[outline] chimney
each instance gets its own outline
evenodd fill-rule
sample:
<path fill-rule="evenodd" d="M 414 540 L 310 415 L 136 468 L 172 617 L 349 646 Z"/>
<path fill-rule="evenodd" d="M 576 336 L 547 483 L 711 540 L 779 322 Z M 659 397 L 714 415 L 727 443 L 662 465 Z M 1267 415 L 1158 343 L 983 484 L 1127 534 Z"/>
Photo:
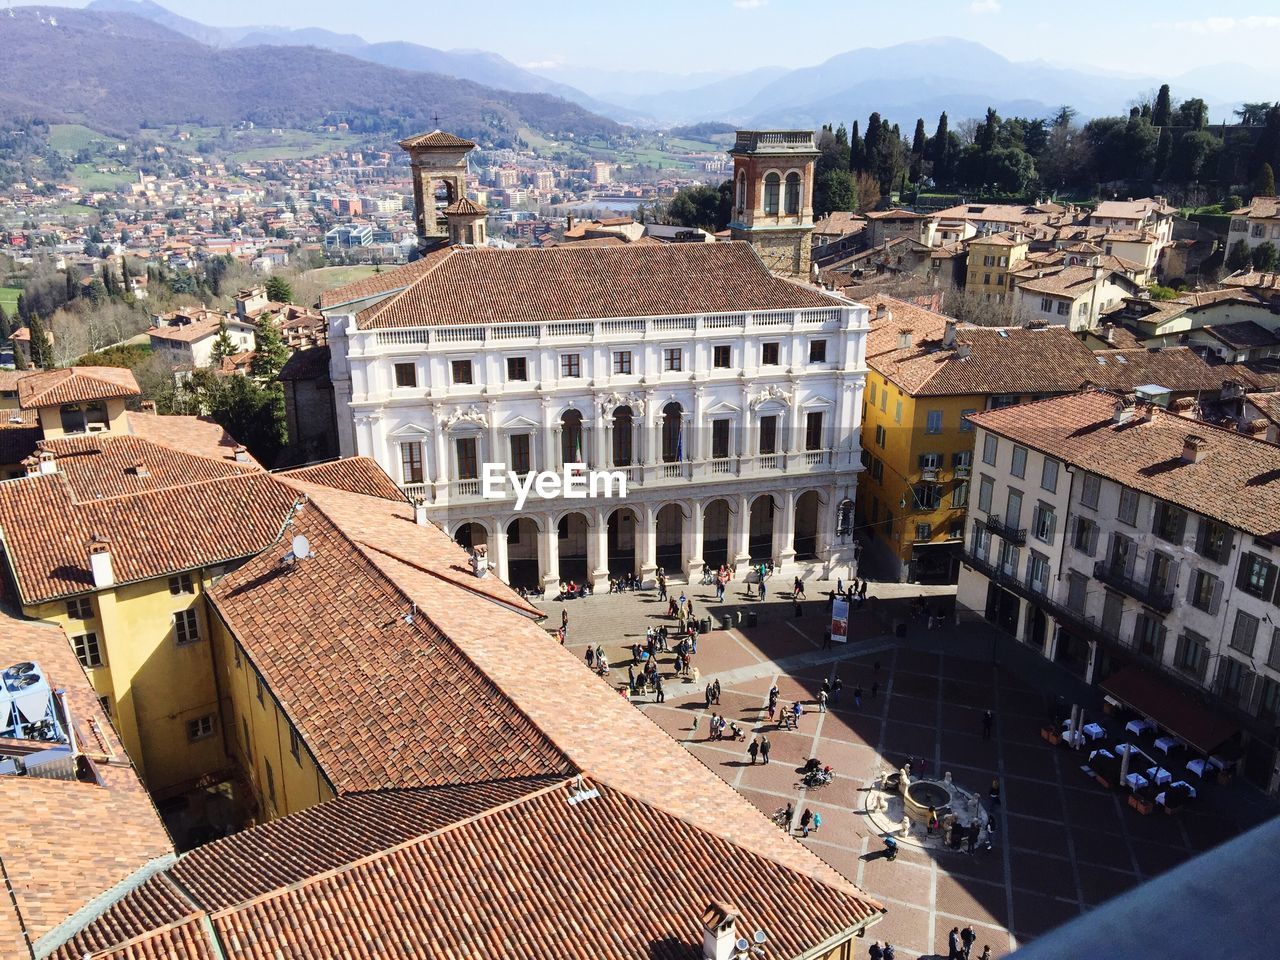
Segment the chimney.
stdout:
<path fill-rule="evenodd" d="M 106 538 L 100 535 L 95 535 L 89 544 L 89 556 L 91 572 L 94 586 L 98 588 L 105 588 L 113 585 L 115 580 L 109 542 Z"/>
<path fill-rule="evenodd" d="M 574 218 L 572 214 L 566 215 L 566 232 L 572 230 L 574 226 Z"/>
<path fill-rule="evenodd" d="M 959 359 L 967 359 L 971 354 L 971 344 L 967 342 L 961 342 L 956 345 L 955 350 L 955 356 Z"/>
<path fill-rule="evenodd" d="M 1207 442 L 1203 437 L 1192 434 L 1185 437 L 1182 458 L 1186 463 L 1199 463 L 1207 454 Z"/>
<path fill-rule="evenodd" d="M 1118 398 L 1115 403 L 1113 410 L 1112 422 L 1118 424 L 1126 423 L 1131 419 L 1134 413 L 1133 402 L 1126 398 Z"/>
<path fill-rule="evenodd" d="M 487 559 L 487 545 L 479 545 L 474 548 L 471 553 L 472 572 L 478 578 L 484 578 L 487 574 L 489 565 Z"/>
<path fill-rule="evenodd" d="M 56 472 L 56 456 L 50 451 L 44 450 L 40 450 L 37 455 L 38 461 L 38 472 L 41 474 L 52 474 Z"/>
<path fill-rule="evenodd" d="M 735 955 L 737 910 L 724 902 L 713 902 L 706 907 L 702 918 L 704 931 L 703 960 L 732 960 Z"/>
<path fill-rule="evenodd" d="M 1099 265 L 1094 265 L 1093 270 L 1093 278 L 1095 283 L 1100 282 L 1105 271 L 1103 267 Z"/>
<path fill-rule="evenodd" d="M 143 400 L 140 404 L 140 410 L 142 414 L 155 415 L 157 412 L 157 406 L 155 400 Z"/>
<path fill-rule="evenodd" d="M 945 348 L 951 348 L 955 346 L 957 324 L 955 320 L 951 319 L 947 319 L 945 323 L 943 338 L 942 343 Z"/>
<path fill-rule="evenodd" d="M 246 463 L 249 461 L 249 456 L 246 448 L 242 445 L 239 445 L 234 448 L 234 458 L 237 462 Z"/>
<path fill-rule="evenodd" d="M 424 526 L 428 524 L 427 511 L 427 500 L 422 497 L 416 497 L 413 502 L 415 523 L 420 526 Z"/>
<path fill-rule="evenodd" d="M 1107 323 L 1103 325 L 1103 339 L 1110 344 L 1114 344 L 1115 340 L 1115 325 L 1111 323 Z"/>
<path fill-rule="evenodd" d="M 35 456 L 29 456 L 20 462 L 25 469 L 26 476 L 36 476 L 40 474 L 39 461 Z"/>
<path fill-rule="evenodd" d="M 898 342 L 898 349 L 908 349 L 912 347 L 913 341 L 913 332 L 910 328 L 899 331 Z"/>
<path fill-rule="evenodd" d="M 881 320 L 885 318 L 887 313 L 885 304 L 881 303 L 877 303 L 875 310 L 875 320 Z"/>
<path fill-rule="evenodd" d="M 149 469 L 144 461 L 138 460 L 127 468 L 127 472 L 135 476 L 142 478 L 146 478 L 150 476 Z"/>

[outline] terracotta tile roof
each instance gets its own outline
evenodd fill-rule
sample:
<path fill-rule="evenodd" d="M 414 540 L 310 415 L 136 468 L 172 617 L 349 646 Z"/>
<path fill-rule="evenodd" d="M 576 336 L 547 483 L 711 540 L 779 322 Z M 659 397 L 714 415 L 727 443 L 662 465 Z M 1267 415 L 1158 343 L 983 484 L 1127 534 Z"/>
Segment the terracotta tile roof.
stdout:
<path fill-rule="evenodd" d="M 17 387 L 18 381 L 28 376 L 33 375 L 33 371 L 14 370 L 0 369 L 0 391 L 16 391 Z"/>
<path fill-rule="evenodd" d="M 929 219 L 933 214 L 924 214 L 905 209 L 891 209 L 878 211 L 867 211 L 862 215 L 868 221 L 885 220 L 914 220 Z"/>
<path fill-rule="evenodd" d="M 999 246 L 1012 246 L 1027 243 L 1027 238 L 1020 236 L 1016 236 L 1012 233 L 1002 232 L 983 236 L 975 236 L 969 240 L 970 245 Z"/>
<path fill-rule="evenodd" d="M 296 350 L 292 353 L 281 370 L 278 378 L 283 381 L 314 380 L 329 380 L 330 348 L 325 345 Z"/>
<path fill-rule="evenodd" d="M 1158 408 L 1151 408 L 1149 422 L 1136 417 L 1121 425 L 1112 421 L 1117 395 L 1101 391 L 1093 391 L 973 414 L 971 419 L 982 427 L 1094 473 L 1184 507 L 1260 537 L 1280 537 L 1280 447 L 1204 423 L 1192 422 Z M 1203 439 L 1205 454 L 1195 463 L 1182 460 L 1185 439 L 1193 434 Z"/>
<path fill-rule="evenodd" d="M 833 211 L 823 218 L 815 222 L 813 236 L 846 236 L 860 232 L 866 228 L 866 221 L 864 217 L 855 213 L 840 211 Z"/>
<path fill-rule="evenodd" d="M 1143 219 L 1152 215 L 1174 215 L 1178 211 L 1159 198 L 1141 198 L 1143 199 L 1122 201 L 1114 200 L 1102 200 L 1093 212 L 1092 216 L 1107 218 L 1134 219 Z"/>
<path fill-rule="evenodd" d="M 782 310 L 835 306 L 841 301 L 813 289 L 773 276 L 746 242 L 598 247 L 577 243 L 548 248 L 479 249 L 450 247 L 425 267 L 428 258 L 384 275 L 385 289 L 405 288 L 357 313 L 360 329 L 412 326 L 532 322 L 618 317 L 683 315 L 748 310 Z M 358 284 L 329 293 L 333 304 L 372 294 Z"/>
<path fill-rule="evenodd" d="M 1280 198 L 1272 197 L 1255 197 L 1250 203 L 1242 207 L 1230 211 L 1228 215 L 1266 219 L 1280 217 Z"/>
<path fill-rule="evenodd" d="M 312 500 L 290 529 L 309 538 L 314 556 L 285 565 L 280 551 L 266 551 L 229 575 L 210 591 L 211 599 L 338 793 L 570 773 L 569 762 L 457 648 L 433 621 L 434 608 L 414 603 Z"/>
<path fill-rule="evenodd" d="M 832 887 L 709 833 L 604 783 L 584 781 L 599 795 L 569 805 L 575 782 L 561 782 L 512 800 L 461 811 L 445 826 L 425 817 L 412 838 L 334 867 L 221 909 L 202 903 L 223 956 L 230 960 L 278 960 L 282 956 L 345 956 L 353 960 L 429 956 L 464 958 L 500 955 L 518 960 L 555 956 L 618 960 L 701 960 L 703 911 L 709 901 L 730 902 L 740 911 L 742 930 L 767 929 L 772 956 L 796 958 L 879 918 L 884 908 L 850 890 Z M 169 873 L 175 881 L 188 862 L 205 855 L 225 878 L 245 869 L 256 875 L 276 854 L 283 836 L 270 825 L 242 834 L 234 850 L 224 841 L 186 855 Z M 148 945 L 145 952 L 112 956 L 164 957 L 164 950 Z M 393 813 L 414 829 L 414 810 Z M 308 848 L 289 845 L 284 862 Z M 371 806 L 401 802 L 379 794 Z M 317 824 L 334 818 L 317 809 Z M 655 838 L 661 838 L 662 856 L 654 856 Z M 174 937 L 166 928 L 155 939 Z"/>
<path fill-rule="evenodd" d="M 163 927 L 179 924 L 197 912 L 197 906 L 161 872 L 147 879 L 113 903 L 74 934 L 51 955 L 62 960 L 79 960 L 87 955 L 94 955 Z"/>
<path fill-rule="evenodd" d="M 190 323 L 166 324 L 149 328 L 147 332 L 150 338 L 177 342 L 192 343 L 205 338 L 217 336 L 223 323 L 246 326 L 245 322 L 234 318 L 215 315 L 211 315 Z"/>
<path fill-rule="evenodd" d="M 453 255 L 457 248 L 446 246 L 404 266 L 393 270 L 386 270 L 324 292 L 320 296 L 319 305 L 322 310 L 370 298 L 405 288 L 431 271 L 443 260 Z"/>
<path fill-rule="evenodd" d="M 1272 423 L 1280 424 L 1280 393 L 1267 393 L 1255 392 L 1247 395 L 1245 399 L 1256 408 L 1261 416 Z"/>
<path fill-rule="evenodd" d="M 20 478 L 0 485 L 0 533 L 24 603 L 34 603 L 93 590 L 87 548 L 95 535 L 108 538 L 117 583 L 132 582 L 212 565 L 252 555 L 277 542 L 282 524 L 298 494 L 266 473 L 250 472 L 103 500 L 79 502 L 68 478 L 58 473 Z"/>
<path fill-rule="evenodd" d="M 1165 387 L 1176 393 L 1208 392 L 1217 393 L 1221 388 L 1224 377 L 1219 369 L 1205 362 L 1199 354 L 1187 347 L 1165 347 L 1156 349 L 1134 348 L 1093 351 L 1098 367 L 1087 380 L 1095 385 L 1123 392 L 1131 391 L 1140 386 L 1153 384 Z"/>
<path fill-rule="evenodd" d="M 462 197 L 445 207 L 444 212 L 445 216 L 452 215 L 485 215 L 487 212 L 486 208 L 476 203 L 465 197 Z"/>
<path fill-rule="evenodd" d="M 133 436 L 99 434 L 40 441 L 39 448 L 55 455 L 58 470 L 65 476 L 75 503 L 82 503 L 244 474 L 262 469 L 253 463 L 240 464 L 229 458 L 216 460 L 180 452 L 175 448 Z"/>
<path fill-rule="evenodd" d="M 1246 269 L 1225 277 L 1220 281 L 1226 287 L 1266 290 L 1272 290 L 1280 288 L 1280 273 L 1270 272 L 1262 272 L 1250 269 Z"/>
<path fill-rule="evenodd" d="M 1280 389 L 1280 363 L 1275 358 L 1214 365 L 1214 369 L 1221 373 L 1224 381 L 1230 379 L 1239 381 L 1254 389 Z"/>
<path fill-rule="evenodd" d="M 432 131 L 412 136 L 398 142 L 399 146 L 404 149 L 408 149 L 416 147 L 445 147 L 474 148 L 476 143 L 437 129 Z"/>
<path fill-rule="evenodd" d="M 351 457 L 296 468 L 279 472 L 279 476 L 364 495 L 403 503 L 406 499 L 404 493 L 373 459 L 366 457 Z"/>
<path fill-rule="evenodd" d="M 74 367 L 43 372 L 24 377 L 19 383 L 19 406 L 24 409 L 33 409 L 43 406 L 136 396 L 141 392 L 132 372 L 126 368 L 108 367 Z"/>
<path fill-rule="evenodd" d="M 220 461 L 236 462 L 236 450 L 240 445 L 223 427 L 210 418 L 201 416 L 157 415 L 127 411 L 126 418 L 130 434 L 155 444 L 166 446 L 178 451 Z M 250 455 L 247 463 L 251 466 L 259 466 Z"/>
<path fill-rule="evenodd" d="M 1246 349 L 1280 345 L 1280 333 L 1268 329 L 1253 321 L 1240 321 L 1240 322 L 1217 325 L 1205 325 L 1198 329 L 1228 346 L 1238 349 Z"/>
<path fill-rule="evenodd" d="M 1066 266 L 1055 272 L 1039 278 L 1026 280 L 1018 284 L 1018 288 L 1029 292 L 1075 299 L 1086 294 L 1097 283 L 1115 279 L 1115 274 L 1104 271 L 1100 280 L 1095 280 L 1094 268 L 1089 266 Z"/>
<path fill-rule="evenodd" d="M 7 957 L 30 956 L 24 945 L 16 950 L 13 934 L 20 930 L 34 942 L 99 895 L 157 859 L 172 855 L 172 843 L 149 797 L 140 782 L 63 631 L 54 625 L 14 618 L 0 610 L 0 664 L 34 660 L 53 686 L 63 690 L 81 752 L 91 758 L 98 783 L 0 774 L 0 861 L 8 887 L 0 903 L 0 944 L 0 955 Z"/>

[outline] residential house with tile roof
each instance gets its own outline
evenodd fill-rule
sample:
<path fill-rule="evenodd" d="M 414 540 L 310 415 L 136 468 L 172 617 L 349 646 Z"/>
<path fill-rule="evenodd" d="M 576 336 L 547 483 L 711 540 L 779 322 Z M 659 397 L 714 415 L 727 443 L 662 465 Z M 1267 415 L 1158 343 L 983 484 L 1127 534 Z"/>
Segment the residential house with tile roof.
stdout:
<path fill-rule="evenodd" d="M 1274 556 L 1280 541 L 1280 448 L 1236 431 L 1199 423 L 1116 393 L 1095 390 L 974 414 L 976 462 L 957 603 L 966 615 L 985 618 L 1148 718 L 1184 745 L 1171 759 L 1177 763 L 1209 755 L 1273 794 L 1280 785 L 1276 733 L 1280 710 L 1280 568 Z"/>
<path fill-rule="evenodd" d="M 330 319 L 330 373 L 338 414 L 340 451 L 372 457 L 451 534 L 470 545 L 487 544 L 500 578 L 525 587 L 587 581 L 604 590 L 609 578 L 631 572 L 652 583 L 660 566 L 672 577 L 699 576 L 703 565 L 771 559 L 789 571 L 814 576 L 851 575 L 854 544 L 847 528 L 856 482 L 857 396 L 862 383 L 865 310 L 832 293 L 774 276 L 747 242 L 598 246 L 582 241 L 547 249 L 441 248 L 408 265 L 325 293 L 320 306 Z M 482 497 L 481 468 L 486 462 L 520 474 L 584 463 L 589 470 L 617 471 L 627 484 L 627 504 L 572 504 L 536 494 L 518 511 L 510 485 L 500 485 L 498 498 Z"/>
<path fill-rule="evenodd" d="M 1268 242 L 1280 247 L 1280 198 L 1272 197 L 1256 197 L 1249 203 L 1228 213 L 1231 218 L 1226 243 L 1228 250 L 1240 240 L 1244 241 L 1250 252 L 1263 243 Z"/>

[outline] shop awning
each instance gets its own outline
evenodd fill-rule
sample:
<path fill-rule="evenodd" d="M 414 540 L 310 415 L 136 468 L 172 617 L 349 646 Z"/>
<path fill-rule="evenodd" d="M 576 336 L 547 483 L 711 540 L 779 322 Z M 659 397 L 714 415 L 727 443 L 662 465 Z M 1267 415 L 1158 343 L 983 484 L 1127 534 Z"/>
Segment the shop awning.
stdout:
<path fill-rule="evenodd" d="M 1199 752 L 1211 754 L 1239 731 L 1238 725 L 1198 702 L 1174 685 L 1150 671 L 1130 664 L 1100 683 L 1101 689 L 1115 699 L 1140 713 Z"/>

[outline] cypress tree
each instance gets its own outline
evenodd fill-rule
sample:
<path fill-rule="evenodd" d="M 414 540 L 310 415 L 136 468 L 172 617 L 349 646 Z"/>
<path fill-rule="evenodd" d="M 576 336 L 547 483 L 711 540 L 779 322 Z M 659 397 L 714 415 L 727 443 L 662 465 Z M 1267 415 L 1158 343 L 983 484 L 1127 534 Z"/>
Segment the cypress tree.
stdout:
<path fill-rule="evenodd" d="M 1161 130 L 1156 149 L 1153 172 L 1153 177 L 1158 180 L 1166 174 L 1172 151 L 1172 135 L 1169 126 L 1163 126 Z"/>
<path fill-rule="evenodd" d="M 53 365 L 52 353 L 43 323 L 38 315 L 33 314 L 28 323 L 28 328 L 30 336 L 30 349 L 33 366 L 44 369 L 50 369 Z"/>
<path fill-rule="evenodd" d="M 865 160 L 864 147 L 859 128 L 859 123 L 855 120 L 852 124 L 850 131 L 850 170 L 855 173 L 861 172 L 865 167 Z"/>
<path fill-rule="evenodd" d="M 866 169 L 873 171 L 878 169 L 881 151 L 882 129 L 881 118 L 878 112 L 873 112 L 870 116 L 864 142 L 864 164 Z"/>
<path fill-rule="evenodd" d="M 1163 84 L 1159 89 L 1154 107 L 1151 113 L 1151 121 L 1153 125 L 1163 127 L 1169 124 L 1172 112 L 1171 108 L 1170 89 L 1168 84 Z"/>
<path fill-rule="evenodd" d="M 1255 187 L 1255 196 L 1272 197 L 1276 196 L 1276 189 L 1274 173 L 1270 163 L 1263 163 L 1258 175 Z"/>
<path fill-rule="evenodd" d="M 924 122 L 922 118 L 918 118 L 914 133 L 912 147 L 912 154 L 918 157 L 923 157 L 925 152 L 927 141 L 925 130 Z"/>

